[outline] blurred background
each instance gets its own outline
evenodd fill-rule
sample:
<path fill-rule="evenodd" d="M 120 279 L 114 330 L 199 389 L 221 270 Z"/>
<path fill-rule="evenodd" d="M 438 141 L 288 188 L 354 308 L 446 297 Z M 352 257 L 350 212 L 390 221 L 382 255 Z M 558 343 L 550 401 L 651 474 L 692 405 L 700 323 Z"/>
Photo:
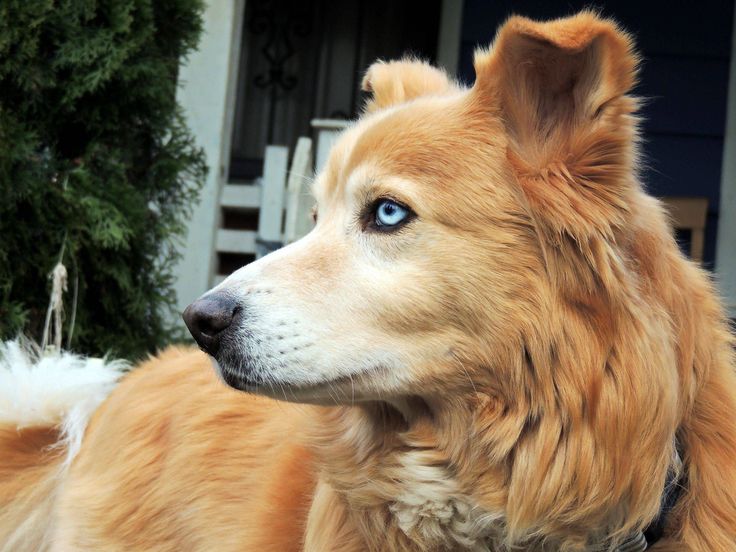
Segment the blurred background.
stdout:
<path fill-rule="evenodd" d="M 21 329 L 39 334 L 48 322 L 49 274 L 61 261 L 67 270 L 62 332 L 73 333 L 67 344 L 93 353 L 109 349 L 133 358 L 178 336 L 177 312 L 232 271 L 308 231 L 309 177 L 320 167 L 336 134 L 360 112 L 364 99 L 359 87 L 364 70 L 377 58 L 390 59 L 409 54 L 438 64 L 466 85 L 473 85 L 473 49 L 490 44 L 498 26 L 512 13 L 542 19 L 565 16 L 590 5 L 586 2 L 545 0 L 215 0 L 103 0 L 74 7 L 59 26 L 52 2 L 30 14 L 26 5 L 10 0 L 0 10 L 0 57 L 7 56 L 0 72 L 0 139 L 11 141 L 28 130 L 23 152 L 0 150 L 0 183 L 14 200 L 0 209 L 0 228 L 4 240 L 24 221 L 29 228 L 23 242 L 0 247 L 0 261 L 11 267 L 22 251 L 39 243 L 48 244 L 19 279 L 17 266 L 0 273 L 0 332 L 4 338 Z M 650 192 L 664 200 L 673 216 L 683 250 L 715 273 L 733 318 L 736 314 L 736 56 L 734 0 L 710 0 L 699 2 L 613 0 L 593 6 L 616 19 L 633 34 L 644 59 L 635 94 L 646 99 L 643 110 L 644 181 Z M 79 203 L 80 193 L 102 210 L 95 215 L 56 211 L 60 202 Z M 36 185 L 41 209 L 18 191 L 19 174 Z M 113 317 L 119 326 L 109 340 L 101 340 L 90 327 L 108 325 Z M 144 259 L 131 257 L 137 237 L 152 244 Z M 60 91 L 73 78 L 82 88 L 76 97 L 66 97 Z M 132 292 L 140 307 L 119 318 Z M 98 174 L 104 168 L 105 180 L 91 184 L 78 173 Z M 45 171 L 27 171 L 29 158 L 48 165 Z M 32 28 L 36 43 L 28 44 L 17 34 Z M 131 196 L 142 211 L 118 209 Z M 92 218 L 73 231 L 63 217 L 82 220 Z M 86 225 L 113 237 L 92 239 Z M 33 125 L 38 117 L 50 118 L 54 127 Z M 121 266 L 98 265 L 107 255 Z M 126 143 L 135 145 L 136 157 L 125 153 Z M 137 228 L 127 224 L 130 217 L 142 221 Z M 110 191 L 118 182 L 126 192 Z"/>

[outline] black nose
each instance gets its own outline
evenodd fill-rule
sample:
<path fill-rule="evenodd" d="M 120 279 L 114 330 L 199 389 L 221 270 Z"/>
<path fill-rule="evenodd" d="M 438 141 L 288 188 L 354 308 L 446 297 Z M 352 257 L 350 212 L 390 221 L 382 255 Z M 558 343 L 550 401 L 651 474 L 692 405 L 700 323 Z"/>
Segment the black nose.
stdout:
<path fill-rule="evenodd" d="M 188 306 L 183 313 L 184 320 L 191 334 L 201 348 L 211 355 L 215 355 L 219 348 L 221 338 L 225 331 L 231 324 L 238 308 L 237 302 L 227 295 L 215 293 L 201 298 Z"/>

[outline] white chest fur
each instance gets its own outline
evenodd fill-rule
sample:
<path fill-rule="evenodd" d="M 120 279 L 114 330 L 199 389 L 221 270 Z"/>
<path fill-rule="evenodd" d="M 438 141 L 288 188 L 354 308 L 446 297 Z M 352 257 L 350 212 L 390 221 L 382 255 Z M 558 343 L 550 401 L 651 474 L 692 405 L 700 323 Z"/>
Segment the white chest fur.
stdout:
<path fill-rule="evenodd" d="M 460 489 L 447 467 L 437 462 L 432 451 L 412 450 L 400 455 L 398 464 L 387 473 L 395 483 L 397 492 L 389 504 L 389 510 L 393 515 L 399 528 L 422 549 L 430 550 L 443 549 L 479 551 L 491 550 L 490 543 L 501 528 L 501 516 L 490 513 L 473 504 L 471 498 Z"/>

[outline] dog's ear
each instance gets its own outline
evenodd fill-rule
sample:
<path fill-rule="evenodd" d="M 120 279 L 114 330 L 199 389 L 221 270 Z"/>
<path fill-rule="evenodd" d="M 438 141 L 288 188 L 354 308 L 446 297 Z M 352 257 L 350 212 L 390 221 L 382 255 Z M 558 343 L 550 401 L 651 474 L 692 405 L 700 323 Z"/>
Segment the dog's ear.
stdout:
<path fill-rule="evenodd" d="M 619 184 L 631 174 L 635 160 L 636 124 L 632 114 L 637 106 L 636 101 L 626 95 L 635 83 L 638 59 L 633 50 L 631 38 L 614 23 L 586 10 L 572 17 L 541 23 L 514 16 L 500 29 L 490 50 L 477 52 L 475 57 L 476 81 L 472 91 L 483 101 L 499 109 L 509 137 L 508 155 L 530 200 L 554 218 L 573 215 L 576 200 L 587 208 L 610 207 L 610 202 L 621 202 Z M 575 192 L 587 193 L 593 205 L 576 197 Z M 571 212 L 556 210 L 555 206 L 574 208 Z M 576 191 L 567 188 L 580 184 Z"/>
<path fill-rule="evenodd" d="M 364 76 L 362 83 L 363 91 L 372 93 L 372 97 L 366 104 L 365 109 L 368 113 L 394 105 L 412 100 L 417 97 L 427 95 L 440 95 L 456 90 L 456 86 L 448 77 L 445 72 L 424 62 L 416 60 L 405 59 L 396 61 L 387 62 L 379 61 L 371 65 Z"/>

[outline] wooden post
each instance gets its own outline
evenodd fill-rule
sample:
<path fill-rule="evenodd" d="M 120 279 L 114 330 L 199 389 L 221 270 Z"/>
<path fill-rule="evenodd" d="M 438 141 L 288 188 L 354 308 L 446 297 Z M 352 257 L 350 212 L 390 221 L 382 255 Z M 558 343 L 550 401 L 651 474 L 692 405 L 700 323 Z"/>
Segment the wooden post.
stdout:
<path fill-rule="evenodd" d="M 288 148 L 284 146 L 267 146 L 265 154 L 263 179 L 256 249 L 256 258 L 259 258 L 281 247 L 282 229 L 286 177 L 288 165 Z"/>
<path fill-rule="evenodd" d="M 729 316 L 736 319 L 736 10 L 734 10 L 734 18 L 732 36 L 732 42 L 726 123 L 721 180 L 719 220 L 717 238 L 716 265 L 716 274 L 721 294 L 725 300 Z"/>
<path fill-rule="evenodd" d="M 317 145 L 315 159 L 315 172 L 321 171 L 325 164 L 332 146 L 342 131 L 349 126 L 350 122 L 346 120 L 330 119 L 314 119 L 311 123 L 317 134 Z"/>
<path fill-rule="evenodd" d="M 286 214 L 286 219 L 284 229 L 284 245 L 294 242 L 308 233 L 312 227 L 310 212 L 314 202 L 310 190 L 313 172 L 312 167 L 312 139 L 305 137 L 300 137 L 297 143 L 288 178 Z"/>
<path fill-rule="evenodd" d="M 443 68 L 452 78 L 456 75 L 458 66 L 461 42 L 463 2 L 456 0 L 442 0 L 441 16 L 437 50 L 437 65 Z"/>

